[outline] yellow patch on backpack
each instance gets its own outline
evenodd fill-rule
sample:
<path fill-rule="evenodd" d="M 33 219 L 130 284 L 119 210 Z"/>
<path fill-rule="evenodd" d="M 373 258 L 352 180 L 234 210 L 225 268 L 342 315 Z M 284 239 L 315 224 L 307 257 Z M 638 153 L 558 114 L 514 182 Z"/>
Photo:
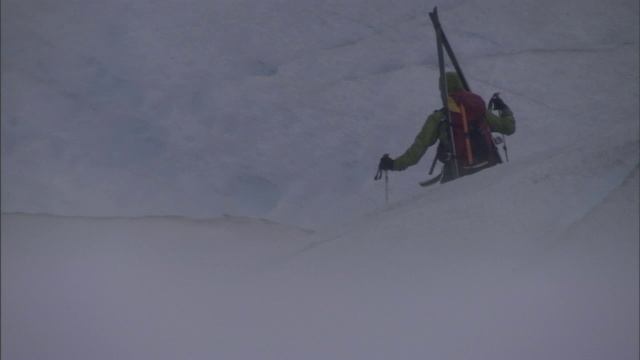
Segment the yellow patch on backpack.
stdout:
<path fill-rule="evenodd" d="M 456 102 L 452 97 L 448 97 L 448 107 L 450 112 L 454 112 L 459 113 L 462 111 Z"/>

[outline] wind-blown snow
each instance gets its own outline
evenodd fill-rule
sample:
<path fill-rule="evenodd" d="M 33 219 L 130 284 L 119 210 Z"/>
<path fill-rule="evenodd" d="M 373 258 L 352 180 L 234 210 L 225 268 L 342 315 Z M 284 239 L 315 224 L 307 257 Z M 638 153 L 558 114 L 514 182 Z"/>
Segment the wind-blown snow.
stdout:
<path fill-rule="evenodd" d="M 507 1 L 426 3 L 418 1 L 283 1 L 81 2 L 66 0 L 48 4 L 32 1 L 2 1 L 2 175 L 2 359 L 20 359 L 635 359 L 639 358 L 639 193 L 639 5 L 637 1 Z M 428 13 L 435 6 L 472 89 L 486 98 L 498 91 L 516 114 L 517 133 L 507 138 L 510 162 L 453 182 L 425 189 L 416 184 L 426 178 L 433 150 L 418 165 L 402 173 L 389 173 L 389 204 L 385 205 L 384 181 L 373 182 L 378 159 L 385 152 L 397 157 L 409 145 L 427 117 L 438 105 L 436 44 Z"/>

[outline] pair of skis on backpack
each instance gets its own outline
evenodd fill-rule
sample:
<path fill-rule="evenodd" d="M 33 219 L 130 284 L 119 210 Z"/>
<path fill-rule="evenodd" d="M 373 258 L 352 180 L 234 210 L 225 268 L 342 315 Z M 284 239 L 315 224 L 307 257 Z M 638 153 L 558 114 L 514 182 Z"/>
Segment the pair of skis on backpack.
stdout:
<path fill-rule="evenodd" d="M 454 143 L 453 133 L 451 129 L 451 122 L 448 104 L 448 94 L 444 68 L 444 51 L 445 49 L 466 91 L 471 91 L 464 76 L 451 47 L 444 33 L 439 20 L 436 7 L 429 15 L 433 24 L 436 34 L 440 77 L 441 81 L 440 88 L 444 114 L 443 121 L 447 124 L 448 138 L 453 145 Z M 458 162 L 454 151 L 450 160 L 443 164 L 442 168 L 440 173 L 434 177 L 418 183 L 424 187 L 453 180 L 461 176 L 471 174 L 496 164 L 489 161 L 484 161 L 463 166 L 461 170 L 458 167 Z M 492 137 L 495 146 L 505 141 L 503 139 Z M 428 174 L 431 174 L 436 163 L 437 155 Z M 492 110 L 492 100 L 489 103 L 489 110 Z M 506 142 L 504 148 L 506 156 Z M 491 98 L 497 97 L 497 93 Z M 462 169 L 462 174 L 459 173 Z M 501 156 L 497 154 L 498 158 Z"/>

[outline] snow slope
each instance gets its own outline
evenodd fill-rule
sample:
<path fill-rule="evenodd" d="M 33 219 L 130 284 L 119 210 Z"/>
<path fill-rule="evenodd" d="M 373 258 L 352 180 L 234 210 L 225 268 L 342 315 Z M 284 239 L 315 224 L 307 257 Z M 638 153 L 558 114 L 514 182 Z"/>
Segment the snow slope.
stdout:
<path fill-rule="evenodd" d="M 438 104 L 435 40 L 427 14 L 434 4 L 378 0 L 339 2 L 286 1 L 80 2 L 66 0 L 49 4 L 31 1 L 2 1 L 2 95 L 1 357 L 14 359 L 638 359 L 639 352 L 639 103 L 638 2 L 622 1 L 450 1 L 439 4 L 440 18 L 473 89 L 486 98 L 498 90 L 516 113 L 518 131 L 508 139 L 510 163 L 427 190 L 416 186 L 424 178 L 434 150 L 416 167 L 390 176 L 390 203 L 384 205 L 384 183 L 372 181 L 380 154 L 398 155 L 409 145 L 425 118 Z"/>
<path fill-rule="evenodd" d="M 527 221 L 517 221 L 523 214 L 503 213 L 504 223 L 491 227 L 485 225 L 495 217 L 488 201 L 495 193 L 472 194 L 463 190 L 453 203 L 443 203 L 435 191 L 367 216 L 350 225 L 315 234 L 263 221 L 239 218 L 199 221 L 174 218 L 104 219 L 54 217 L 45 215 L 2 214 L 2 357 L 8 359 L 58 359 L 81 358 L 104 359 L 425 359 L 635 359 L 639 355 L 638 300 L 639 267 L 638 194 L 639 172 L 637 166 L 632 174 L 590 208 L 581 205 L 582 215 L 552 222 L 544 214 L 530 214 Z M 445 220 L 470 205 L 483 209 L 463 223 Z M 530 201 L 545 195 L 535 181 L 519 188 L 536 194 Z M 431 222 L 424 221 L 425 216 L 439 213 Z"/>
<path fill-rule="evenodd" d="M 520 163 L 551 150 L 561 152 L 565 146 L 594 146 L 594 140 L 617 144 L 619 132 L 638 133 L 638 1 L 521 1 L 493 0 L 484 2 L 446 1 L 435 5 L 419 1 L 261 1 L 104 2 L 61 1 L 46 5 L 34 0 L 2 2 L 2 211 L 101 216 L 183 216 L 209 218 L 230 214 L 262 218 L 317 230 L 384 206 L 383 184 L 371 181 L 383 152 L 396 156 L 407 148 L 427 116 L 439 106 L 435 36 L 427 13 L 438 4 L 444 27 L 473 90 L 487 98 L 498 90 L 515 112 L 519 129 L 509 140 L 511 161 Z M 422 193 L 415 184 L 425 177 L 434 150 L 429 150 L 421 164 L 391 178 L 392 200 Z"/>

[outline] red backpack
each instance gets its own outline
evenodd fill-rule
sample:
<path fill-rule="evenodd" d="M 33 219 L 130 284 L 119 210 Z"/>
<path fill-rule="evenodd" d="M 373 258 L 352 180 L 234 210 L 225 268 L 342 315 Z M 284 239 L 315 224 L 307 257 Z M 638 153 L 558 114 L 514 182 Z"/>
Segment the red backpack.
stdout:
<path fill-rule="evenodd" d="M 456 154 L 460 176 L 467 175 L 484 168 L 492 166 L 502 162 L 496 147 L 493 142 L 491 132 L 487 122 L 484 117 L 487 108 L 483 99 L 479 96 L 471 92 L 465 91 L 449 94 L 449 102 L 448 104 Z"/>

